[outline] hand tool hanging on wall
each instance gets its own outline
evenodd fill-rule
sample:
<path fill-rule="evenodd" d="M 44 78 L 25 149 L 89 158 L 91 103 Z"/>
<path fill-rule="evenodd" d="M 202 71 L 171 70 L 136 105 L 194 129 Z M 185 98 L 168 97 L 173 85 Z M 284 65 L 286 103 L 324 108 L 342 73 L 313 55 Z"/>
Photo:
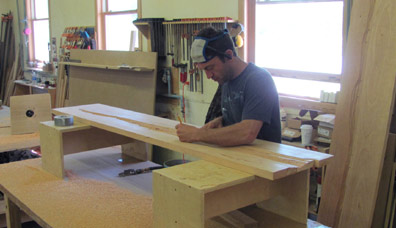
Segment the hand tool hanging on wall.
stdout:
<path fill-rule="evenodd" d="M 179 68 L 181 68 L 180 75 L 180 82 L 184 83 L 187 82 L 187 64 L 181 64 L 180 63 Z"/>
<path fill-rule="evenodd" d="M 167 40 L 166 44 L 168 56 L 173 54 L 172 66 L 176 67 L 180 69 L 180 82 L 184 83 L 187 82 L 187 74 L 190 74 L 189 80 L 190 92 L 201 92 L 203 95 L 204 89 L 204 74 L 202 70 L 195 69 L 191 60 L 191 46 L 195 36 L 196 36 L 200 30 L 208 26 L 211 26 L 217 29 L 225 29 L 227 26 L 227 21 L 232 18 L 225 17 L 223 18 L 202 18 L 180 19 L 176 19 L 166 22 L 166 26 Z M 186 67 L 182 66 L 186 64 Z"/>
<path fill-rule="evenodd" d="M 194 74 L 193 67 L 192 59 L 190 58 L 189 64 L 190 62 L 189 68 L 190 66 L 189 70 L 190 68 L 189 72 L 190 76 L 190 90 L 192 93 L 194 89 L 193 74 Z"/>

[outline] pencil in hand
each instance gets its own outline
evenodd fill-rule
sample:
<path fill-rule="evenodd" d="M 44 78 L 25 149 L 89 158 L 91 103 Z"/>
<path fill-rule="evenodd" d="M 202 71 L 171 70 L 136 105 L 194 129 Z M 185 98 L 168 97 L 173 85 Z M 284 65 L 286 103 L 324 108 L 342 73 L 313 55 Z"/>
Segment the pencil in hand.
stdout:
<path fill-rule="evenodd" d="M 181 124 L 183 124 L 181 119 L 180 116 L 177 116 L 180 123 Z"/>

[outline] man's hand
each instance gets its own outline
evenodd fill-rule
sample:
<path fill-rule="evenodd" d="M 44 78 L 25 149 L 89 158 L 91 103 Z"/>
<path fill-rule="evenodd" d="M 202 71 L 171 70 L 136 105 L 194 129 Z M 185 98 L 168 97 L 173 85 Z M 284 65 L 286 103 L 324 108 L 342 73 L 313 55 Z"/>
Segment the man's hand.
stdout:
<path fill-rule="evenodd" d="M 194 142 L 199 141 L 198 134 L 199 136 L 199 128 L 194 127 L 189 125 L 183 124 L 179 124 L 175 127 L 177 130 L 177 136 L 178 136 L 180 141 L 185 142 Z"/>
<path fill-rule="evenodd" d="M 203 126 L 202 128 L 207 129 L 219 128 L 223 127 L 222 122 L 222 117 L 217 117 L 219 118 L 216 118 L 212 120 Z"/>

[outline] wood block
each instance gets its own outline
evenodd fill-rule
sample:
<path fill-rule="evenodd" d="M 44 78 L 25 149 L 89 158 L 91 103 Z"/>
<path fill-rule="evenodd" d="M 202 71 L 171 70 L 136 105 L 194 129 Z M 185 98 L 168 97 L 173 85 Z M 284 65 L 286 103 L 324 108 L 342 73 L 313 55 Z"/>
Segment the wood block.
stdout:
<path fill-rule="evenodd" d="M 171 89 L 172 87 L 172 94 L 174 94 L 178 95 L 180 93 L 179 90 L 179 85 L 180 77 L 179 68 L 175 67 L 173 67 L 171 68 L 172 74 L 171 73 L 172 77 L 171 79 L 172 85 Z"/>
<path fill-rule="evenodd" d="M 125 156 L 133 157 L 139 160 L 145 161 L 153 159 L 152 158 L 152 146 L 149 145 L 149 144 L 136 140 L 132 139 L 130 140 L 134 142 L 133 143 L 127 144 L 122 145 L 122 155 Z"/>
<path fill-rule="evenodd" d="M 23 134 L 37 132 L 39 127 L 39 123 L 44 121 L 48 121 L 52 119 L 51 112 L 51 102 L 49 94 L 39 94 L 35 95 L 13 96 L 10 99 L 11 126 L 11 134 Z"/>

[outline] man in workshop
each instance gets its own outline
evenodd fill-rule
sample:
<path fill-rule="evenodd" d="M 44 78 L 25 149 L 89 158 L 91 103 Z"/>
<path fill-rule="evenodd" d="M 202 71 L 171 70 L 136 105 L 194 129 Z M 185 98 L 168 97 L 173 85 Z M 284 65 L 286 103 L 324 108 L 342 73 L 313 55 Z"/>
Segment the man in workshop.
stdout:
<path fill-rule="evenodd" d="M 192 58 L 198 68 L 204 70 L 208 78 L 217 82 L 222 86 L 221 91 L 221 108 L 222 116 L 216 118 L 205 124 L 203 127 L 199 128 L 184 124 L 178 124 L 176 127 L 179 140 L 183 142 L 202 142 L 226 146 L 232 146 L 252 143 L 256 138 L 279 143 L 281 142 L 281 135 L 279 105 L 279 100 L 276 88 L 270 73 L 264 69 L 258 67 L 251 63 L 246 63 L 237 56 L 233 42 L 227 30 L 215 30 L 211 26 L 200 31 L 193 43 L 191 48 Z"/>

